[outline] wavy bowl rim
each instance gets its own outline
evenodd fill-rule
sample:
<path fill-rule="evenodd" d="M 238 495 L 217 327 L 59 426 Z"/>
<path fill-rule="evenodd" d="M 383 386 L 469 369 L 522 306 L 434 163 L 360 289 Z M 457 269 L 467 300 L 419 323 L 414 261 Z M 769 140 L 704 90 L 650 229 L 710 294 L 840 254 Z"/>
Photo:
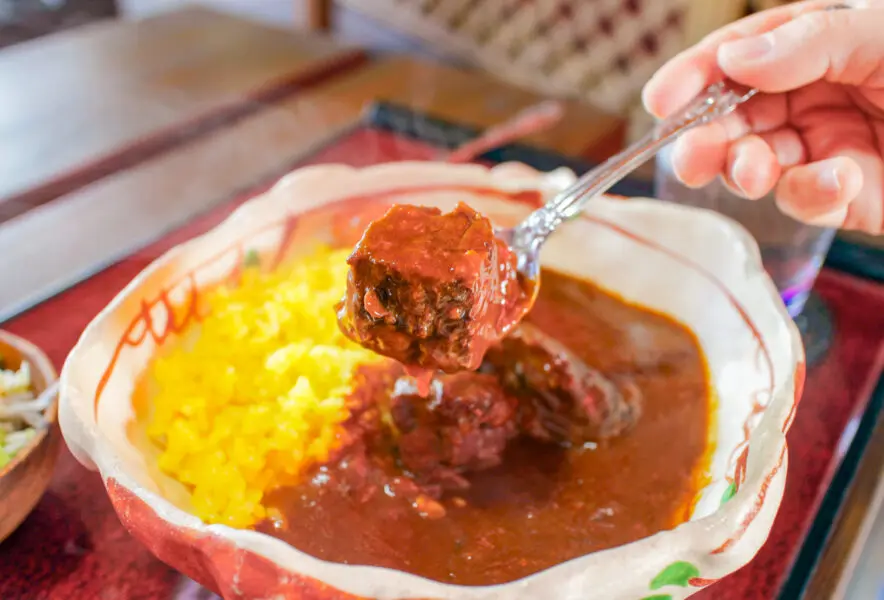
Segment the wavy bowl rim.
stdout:
<path fill-rule="evenodd" d="M 567 168 L 543 173 L 531 168 L 531 176 L 517 181 L 518 185 L 508 186 L 495 178 L 495 171 L 504 165 L 489 167 L 472 164 L 451 164 L 420 161 L 403 161 L 363 167 L 352 167 L 345 164 L 329 163 L 304 167 L 287 174 L 269 189 L 244 202 L 221 222 L 203 233 L 168 249 L 135 276 L 87 325 L 69 354 L 61 371 L 58 399 L 62 432 L 66 442 L 77 433 L 65 431 L 70 427 L 78 427 L 90 443 L 88 448 L 79 446 L 86 457 L 77 456 L 78 460 L 100 473 L 105 483 L 112 478 L 146 504 L 159 517 L 170 525 L 199 533 L 218 536 L 242 549 L 263 557 L 288 572 L 288 568 L 277 559 L 276 552 L 286 553 L 301 560 L 316 561 L 340 573 L 356 577 L 367 575 L 399 577 L 403 585 L 415 584 L 424 589 L 421 593 L 436 593 L 442 596 L 452 593 L 475 595 L 526 585 L 531 580 L 555 576 L 555 571 L 576 562 L 601 559 L 613 552 L 652 540 L 666 538 L 674 552 L 709 555 L 691 545 L 676 548 L 675 540 L 686 540 L 690 536 L 675 534 L 689 528 L 698 529 L 724 520 L 728 513 L 749 513 L 758 494 L 752 492 L 750 481 L 776 477 L 780 466 L 788 461 L 788 452 L 785 435 L 792 423 L 803 385 L 803 371 L 797 381 L 798 367 L 805 362 L 804 348 L 797 328 L 782 302 L 779 293 L 762 266 L 760 250 L 755 240 L 743 226 L 726 216 L 704 209 L 645 198 L 630 198 L 624 201 L 614 195 L 603 200 L 621 208 L 615 210 L 648 210 L 688 213 L 726 227 L 746 252 L 742 264 L 748 280 L 765 291 L 765 302 L 770 302 L 789 331 L 792 374 L 783 387 L 792 390 L 792 405 L 785 422 L 774 429 L 781 455 L 777 457 L 772 453 L 751 480 L 748 471 L 743 483 L 730 500 L 710 514 L 630 543 L 577 557 L 521 578 L 500 584 L 477 586 L 444 583 L 400 570 L 384 567 L 342 564 L 317 558 L 267 534 L 208 523 L 176 506 L 158 494 L 142 486 L 122 467 L 120 459 L 98 432 L 97 419 L 86 422 L 69 406 L 71 397 L 80 393 L 70 383 L 71 371 L 89 339 L 103 323 L 144 280 L 169 262 L 213 238 L 221 238 L 229 230 L 234 230 L 274 195 L 284 191 L 306 175 L 324 171 L 331 175 L 337 170 L 361 173 L 374 173 L 390 169 L 411 168 L 474 171 L 487 177 L 488 183 L 505 190 L 536 189 L 542 192 L 553 190 L 567 181 L 553 179 Z M 774 417 L 772 409 L 782 393 L 774 397 L 747 441 L 752 442 L 764 424 Z M 275 551 L 272 555 L 254 547 L 256 539 Z M 740 567 L 754 556 L 755 550 L 749 558 L 737 561 Z M 66 426 L 68 413 L 76 424 Z"/>

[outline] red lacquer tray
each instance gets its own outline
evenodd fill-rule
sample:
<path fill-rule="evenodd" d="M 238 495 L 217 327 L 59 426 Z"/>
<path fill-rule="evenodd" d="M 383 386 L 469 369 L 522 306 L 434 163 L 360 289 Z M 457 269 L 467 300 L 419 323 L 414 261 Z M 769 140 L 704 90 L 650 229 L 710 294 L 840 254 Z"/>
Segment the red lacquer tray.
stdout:
<path fill-rule="evenodd" d="M 862 416 L 884 364 L 884 287 L 833 271 L 822 272 L 816 290 L 831 311 L 836 332 L 826 357 L 809 371 L 804 396 L 788 438 L 791 455 L 785 498 L 768 542 L 750 565 L 698 594 L 697 598 L 718 600 L 776 598 L 802 544 L 822 498 Z M 4 600 L 39 600 L 208 598 L 212 595 L 158 561 L 122 528 L 109 502 L 99 476 L 82 468 L 64 449 L 49 490 L 20 528 L 0 546 L 0 597 Z M 9 322 L 4 327 L 42 346 L 59 368 L 84 326 L 124 285 L 160 253 L 220 222 L 244 197 L 200 217 L 187 226 Z M 361 165 L 400 159 L 427 159 L 437 156 L 437 148 L 390 132 L 366 127 L 348 133 L 318 152 L 309 162 L 339 162 Z M 269 184 L 257 182 L 249 197 Z"/>

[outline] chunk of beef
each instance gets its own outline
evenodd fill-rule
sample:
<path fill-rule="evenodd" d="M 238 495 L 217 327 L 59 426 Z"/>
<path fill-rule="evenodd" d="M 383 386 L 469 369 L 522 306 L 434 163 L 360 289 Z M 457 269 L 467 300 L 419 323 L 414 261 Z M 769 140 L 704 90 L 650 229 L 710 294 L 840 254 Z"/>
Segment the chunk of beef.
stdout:
<path fill-rule="evenodd" d="M 386 435 L 383 413 L 389 411 L 389 400 L 397 380 L 403 375 L 403 368 L 389 360 L 377 363 L 360 365 L 355 370 L 352 377 L 352 390 L 346 399 L 346 405 L 349 415 L 344 427 L 336 454 L 345 455 L 350 446 L 361 444 L 369 449 L 379 448 L 384 444 Z"/>
<path fill-rule="evenodd" d="M 497 341 L 525 312 L 528 304 L 516 270 L 516 258 L 505 244 L 496 238 L 490 221 L 464 204 L 460 204 L 452 212 L 444 214 L 437 208 L 402 205 L 393 206 L 383 217 L 370 224 L 348 260 L 350 267 L 346 293 L 338 308 L 338 321 L 345 335 L 365 347 L 409 366 L 452 372 L 477 369 L 488 346 Z"/>
<path fill-rule="evenodd" d="M 455 490 L 469 487 L 463 474 L 497 466 L 501 461 L 507 442 L 517 434 L 517 400 L 503 392 L 495 376 L 470 372 L 438 377 L 434 382 L 429 402 L 418 394 L 407 378 L 399 380 L 392 400 L 391 415 L 399 434 L 398 441 L 399 457 L 402 464 L 430 495 L 438 496 L 444 490 Z"/>
<path fill-rule="evenodd" d="M 529 324 L 522 323 L 502 341 L 487 352 L 483 369 L 497 375 L 506 391 L 520 399 L 520 427 L 524 433 L 538 439 L 574 445 L 611 438 L 628 430 L 639 418 L 641 411 L 641 395 L 639 389 L 629 380 L 612 380 L 587 365 L 564 346 Z"/>

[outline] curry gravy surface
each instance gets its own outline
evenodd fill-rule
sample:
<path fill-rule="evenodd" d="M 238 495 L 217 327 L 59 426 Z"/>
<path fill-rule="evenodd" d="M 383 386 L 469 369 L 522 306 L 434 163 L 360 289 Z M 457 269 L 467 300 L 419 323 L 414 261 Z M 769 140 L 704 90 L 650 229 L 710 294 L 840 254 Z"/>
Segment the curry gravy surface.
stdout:
<path fill-rule="evenodd" d="M 626 304 L 588 283 L 544 269 L 539 297 L 527 320 L 571 349 L 575 354 L 602 373 L 632 376 L 644 395 L 643 413 L 633 431 L 597 446 L 570 449 L 529 440 L 516 440 L 508 447 L 502 466 L 468 475 L 472 487 L 465 493 L 442 497 L 447 514 L 438 520 L 425 519 L 400 498 L 378 493 L 365 502 L 354 501 L 327 484 L 328 474 L 320 472 L 312 481 L 273 493 L 266 502 L 282 511 L 285 525 L 262 524 L 259 529 L 321 559 L 352 564 L 383 566 L 412 573 L 443 582 L 467 585 L 485 585 L 512 581 L 579 556 L 641 539 L 685 521 L 705 464 L 710 416 L 710 399 L 705 364 L 696 338 L 685 328 L 667 318 Z"/>

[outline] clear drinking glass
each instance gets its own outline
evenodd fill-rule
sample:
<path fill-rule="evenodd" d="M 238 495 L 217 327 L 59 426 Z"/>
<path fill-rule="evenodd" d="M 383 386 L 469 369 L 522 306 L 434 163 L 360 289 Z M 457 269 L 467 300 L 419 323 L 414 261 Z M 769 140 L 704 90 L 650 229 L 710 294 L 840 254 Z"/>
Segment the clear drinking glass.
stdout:
<path fill-rule="evenodd" d="M 811 226 L 799 222 L 783 214 L 776 206 L 771 195 L 756 201 L 749 201 L 733 194 L 718 180 L 701 189 L 691 189 L 679 182 L 672 172 L 670 156 L 672 146 L 668 146 L 659 153 L 656 160 L 655 188 L 656 196 L 660 199 L 714 210 L 739 222 L 754 236 L 760 247 L 764 267 L 776 285 L 790 314 L 794 319 L 802 312 L 835 233 L 834 229 Z"/>

